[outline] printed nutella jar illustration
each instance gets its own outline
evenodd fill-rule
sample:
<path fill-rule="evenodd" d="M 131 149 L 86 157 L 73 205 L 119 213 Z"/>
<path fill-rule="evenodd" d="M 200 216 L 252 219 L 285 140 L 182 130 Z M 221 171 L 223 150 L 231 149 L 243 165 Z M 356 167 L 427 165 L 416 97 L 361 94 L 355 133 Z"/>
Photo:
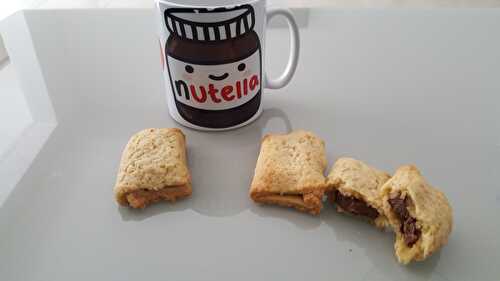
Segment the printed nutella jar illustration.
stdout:
<path fill-rule="evenodd" d="M 264 87 L 277 88 L 285 86 L 294 74 L 298 59 L 298 30 L 291 14 L 286 10 L 275 10 L 267 12 L 267 19 L 275 15 L 284 15 L 287 19 L 292 31 L 290 59 L 284 74 L 276 80 L 266 79 L 262 62 L 264 55 L 263 46 L 266 20 L 265 1 L 253 1 L 249 4 L 242 4 L 229 7 L 225 6 L 205 7 L 207 6 L 185 7 L 171 2 L 157 1 L 160 21 L 160 41 L 161 61 L 164 75 L 169 111 L 174 120 L 188 127 L 205 130 L 219 130 L 232 129 L 248 124 L 259 116 L 262 110 L 262 96 Z"/>

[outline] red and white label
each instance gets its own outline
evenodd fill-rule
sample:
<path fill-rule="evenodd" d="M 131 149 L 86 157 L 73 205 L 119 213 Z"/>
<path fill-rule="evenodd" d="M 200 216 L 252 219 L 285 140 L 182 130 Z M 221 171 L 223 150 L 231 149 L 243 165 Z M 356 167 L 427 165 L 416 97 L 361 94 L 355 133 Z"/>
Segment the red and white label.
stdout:
<path fill-rule="evenodd" d="M 200 65 L 182 61 L 167 55 L 167 61 L 170 74 L 170 78 L 176 100 L 182 103 L 195 108 L 209 110 L 222 110 L 237 107 L 247 102 L 255 96 L 261 90 L 260 63 L 260 49 L 244 59 L 232 63 L 212 65 Z"/>

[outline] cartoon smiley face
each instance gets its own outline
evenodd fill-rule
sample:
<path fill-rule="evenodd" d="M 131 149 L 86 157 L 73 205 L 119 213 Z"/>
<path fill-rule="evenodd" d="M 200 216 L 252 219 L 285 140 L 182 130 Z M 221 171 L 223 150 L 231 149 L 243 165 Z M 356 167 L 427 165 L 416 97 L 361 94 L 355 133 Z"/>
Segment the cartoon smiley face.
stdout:
<path fill-rule="evenodd" d="M 184 68 L 183 78 L 188 81 L 192 80 L 194 76 L 198 77 L 205 74 L 208 80 L 215 81 L 222 81 L 229 77 L 230 73 L 236 76 L 232 79 L 238 79 L 247 77 L 251 75 L 252 70 L 248 68 L 246 62 L 239 62 L 237 63 L 233 63 L 226 65 L 221 73 L 212 73 L 215 71 L 209 71 L 207 74 L 207 67 L 198 65 L 186 64 Z M 215 68 L 216 71 L 220 69 Z"/>
<path fill-rule="evenodd" d="M 230 75 L 228 74 L 230 73 L 226 72 L 221 75 L 218 76 L 213 74 L 208 75 L 208 78 L 215 81 L 221 81 L 225 79 Z M 237 71 L 242 72 L 246 69 L 246 64 L 243 62 L 242 62 L 238 64 L 237 65 L 236 67 Z"/>

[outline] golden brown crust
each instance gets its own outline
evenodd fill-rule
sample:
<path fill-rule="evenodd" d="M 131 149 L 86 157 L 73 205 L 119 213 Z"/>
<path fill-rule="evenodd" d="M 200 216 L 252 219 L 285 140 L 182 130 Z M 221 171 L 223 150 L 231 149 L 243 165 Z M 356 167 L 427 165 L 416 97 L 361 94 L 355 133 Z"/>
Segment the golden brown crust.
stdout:
<path fill-rule="evenodd" d="M 322 206 L 322 199 L 324 192 L 317 190 L 319 191 L 310 192 L 302 194 L 284 194 L 282 195 L 274 193 L 268 193 L 264 192 L 258 193 L 251 193 L 252 199 L 256 202 L 266 204 L 273 204 L 285 207 L 291 207 L 301 211 L 311 213 L 309 214 L 317 215 L 320 213 Z"/>
<path fill-rule="evenodd" d="M 172 187 L 184 187 L 185 190 L 191 190 L 190 186 L 191 180 L 187 165 L 185 136 L 179 128 L 162 128 L 160 129 L 152 128 L 143 130 L 132 136 L 124 150 L 122 157 L 114 190 L 116 201 L 120 204 L 126 206 L 130 204 L 126 196 L 132 192 L 142 190 L 157 191 Z"/>
<path fill-rule="evenodd" d="M 190 184 L 182 186 L 167 187 L 163 189 L 157 190 L 145 190 L 147 189 L 138 190 L 127 193 L 126 198 L 129 206 L 133 208 L 144 208 L 148 205 L 162 200 L 174 202 L 178 199 L 183 198 L 188 196 L 192 194 L 192 189 Z"/>
<path fill-rule="evenodd" d="M 389 180 L 390 176 L 388 173 L 381 171 L 366 164 L 361 161 L 351 158 L 344 157 L 338 159 L 333 166 L 327 178 L 327 181 L 330 188 L 338 191 L 344 195 L 356 198 L 363 201 L 369 206 L 376 209 L 380 215 L 374 221 L 375 225 L 381 228 L 385 227 L 387 223 L 382 206 L 382 201 L 380 195 L 380 191 L 383 184 Z M 342 208 L 337 206 L 337 210 L 343 212 Z M 333 192 L 329 194 L 331 198 L 334 194 Z"/>
<path fill-rule="evenodd" d="M 320 138 L 309 132 L 299 130 L 291 133 L 282 135 L 274 134 L 266 135 L 262 140 L 261 149 L 257 162 L 254 177 L 250 189 L 250 196 L 255 202 L 274 204 L 292 207 L 315 214 L 319 213 L 322 206 L 321 199 L 327 187 L 326 181 L 323 174 L 326 167 L 326 159 L 324 143 Z"/>
<path fill-rule="evenodd" d="M 399 262 L 406 264 L 414 260 L 417 261 L 423 260 L 447 243 L 448 237 L 452 229 L 452 209 L 447 199 L 443 193 L 428 184 L 417 168 L 412 165 L 399 167 L 394 175 L 382 188 L 382 198 L 383 208 L 386 215 L 396 234 L 395 251 Z M 417 228 L 421 231 L 421 235 L 417 242 L 411 247 L 408 247 L 400 230 L 400 222 L 395 213 L 393 212 L 388 200 L 397 196 L 403 198 L 409 195 L 411 204 L 407 209 L 412 217 L 416 219 Z"/>

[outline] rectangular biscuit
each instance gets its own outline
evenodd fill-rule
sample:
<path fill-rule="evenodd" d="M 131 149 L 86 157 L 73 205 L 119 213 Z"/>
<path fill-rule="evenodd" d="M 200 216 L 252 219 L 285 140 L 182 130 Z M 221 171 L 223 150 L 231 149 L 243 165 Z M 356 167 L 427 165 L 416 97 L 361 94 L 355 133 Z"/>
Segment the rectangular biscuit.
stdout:
<path fill-rule="evenodd" d="M 250 196 L 255 202 L 280 205 L 290 207 L 313 214 L 319 214 L 322 207 L 322 197 L 327 187 L 325 178 L 323 174 L 327 164 L 324 141 L 310 132 L 299 130 L 291 133 L 282 135 L 274 134 L 266 135 L 262 140 L 261 148 L 250 189 Z"/>
<path fill-rule="evenodd" d="M 190 174 L 187 166 L 186 147 L 185 137 L 181 130 L 177 128 L 153 128 L 143 130 L 132 136 L 124 150 L 122 157 L 116 182 L 114 189 L 115 199 L 121 205 L 136 208 L 143 208 L 151 203 L 163 200 L 174 202 L 176 199 L 188 196 L 192 193 Z"/>

